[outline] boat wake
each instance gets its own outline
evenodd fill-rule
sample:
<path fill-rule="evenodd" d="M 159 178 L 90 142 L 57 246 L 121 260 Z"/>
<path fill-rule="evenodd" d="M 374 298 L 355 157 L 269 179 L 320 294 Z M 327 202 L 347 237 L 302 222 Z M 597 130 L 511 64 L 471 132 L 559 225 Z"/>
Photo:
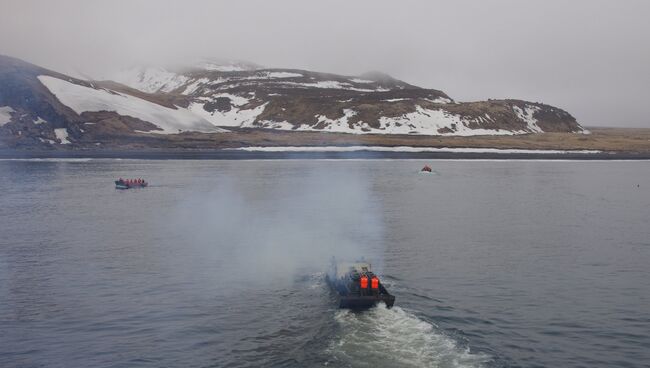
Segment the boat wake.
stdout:
<path fill-rule="evenodd" d="M 340 329 L 340 333 L 328 348 L 328 355 L 331 356 L 330 365 L 380 367 L 480 367 L 491 360 L 487 355 L 470 353 L 469 348 L 460 347 L 456 341 L 437 330 L 435 326 L 398 307 L 387 309 L 383 304 L 366 312 L 357 313 L 346 310 L 337 311 L 335 319 Z"/>

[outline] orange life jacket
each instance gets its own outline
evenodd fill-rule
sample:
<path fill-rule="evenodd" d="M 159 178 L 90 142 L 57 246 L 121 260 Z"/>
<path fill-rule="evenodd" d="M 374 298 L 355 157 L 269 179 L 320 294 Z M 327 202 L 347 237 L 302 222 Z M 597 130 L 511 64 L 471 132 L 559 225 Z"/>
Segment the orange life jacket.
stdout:
<path fill-rule="evenodd" d="M 368 287 L 368 277 L 366 276 L 361 276 L 360 281 L 360 287 L 363 289 L 367 289 Z"/>

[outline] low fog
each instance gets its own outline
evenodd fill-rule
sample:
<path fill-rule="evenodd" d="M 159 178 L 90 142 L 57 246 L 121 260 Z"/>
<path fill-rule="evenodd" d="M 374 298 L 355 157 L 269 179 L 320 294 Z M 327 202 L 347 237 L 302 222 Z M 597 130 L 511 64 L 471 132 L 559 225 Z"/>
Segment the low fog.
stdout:
<path fill-rule="evenodd" d="M 297 68 L 354 75 L 373 70 L 383 71 L 418 86 L 441 89 L 457 100 L 467 101 L 491 98 L 519 98 L 552 104 L 567 109 L 585 126 L 627 126 L 650 127 L 645 105 L 650 98 L 650 26 L 650 2 L 642 0 L 612 1 L 509 0 L 481 1 L 298 1 L 123 1 L 119 2 L 2 0 L 0 4 L 0 53 L 13 56 L 62 72 L 79 71 L 98 76 L 125 67 L 142 64 L 166 65 L 204 57 L 229 58 L 247 60 L 270 67 Z"/>
<path fill-rule="evenodd" d="M 271 282 L 292 283 L 295 277 L 327 271 L 332 257 L 346 261 L 362 259 L 372 262 L 373 270 L 381 272 L 383 264 L 384 243 L 383 222 L 381 206 L 374 197 L 368 179 L 355 170 L 330 169 L 303 171 L 299 177 L 282 178 L 262 171 L 256 174 L 251 170 L 250 175 L 259 175 L 265 184 L 250 180 L 248 176 L 234 177 L 223 173 L 213 188 L 208 189 L 203 186 L 189 189 L 176 206 L 161 214 L 159 224 L 165 224 L 155 231 L 167 237 L 178 237 L 178 244 L 188 247 L 188 269 L 195 268 L 206 273 L 207 281 L 230 284 L 235 281 L 255 284 Z"/>

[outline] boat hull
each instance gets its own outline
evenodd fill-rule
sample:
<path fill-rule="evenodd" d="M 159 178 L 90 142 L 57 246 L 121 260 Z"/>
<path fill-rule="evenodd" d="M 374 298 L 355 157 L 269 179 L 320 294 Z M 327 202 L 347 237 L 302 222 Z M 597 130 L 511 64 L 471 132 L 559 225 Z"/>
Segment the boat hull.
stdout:
<path fill-rule="evenodd" d="M 148 186 L 148 183 L 134 184 L 121 183 L 118 181 L 116 181 L 115 184 L 115 188 L 118 189 L 122 190 L 136 188 L 143 188 Z"/>
<path fill-rule="evenodd" d="M 366 296 L 339 296 L 339 308 L 350 309 L 367 309 L 373 307 L 382 302 L 385 303 L 387 308 L 391 308 L 394 304 L 395 296 L 388 294 L 390 295 Z"/>

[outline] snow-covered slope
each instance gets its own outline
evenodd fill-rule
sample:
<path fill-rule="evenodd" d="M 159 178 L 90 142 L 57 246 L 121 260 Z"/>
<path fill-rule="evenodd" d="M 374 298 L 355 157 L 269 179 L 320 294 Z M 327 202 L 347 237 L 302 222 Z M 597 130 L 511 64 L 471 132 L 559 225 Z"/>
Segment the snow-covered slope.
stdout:
<path fill-rule="evenodd" d="M 156 125 L 165 133 L 178 133 L 184 131 L 211 132 L 219 131 L 216 127 L 200 117 L 184 109 L 172 109 L 132 96 L 102 89 L 96 89 L 72 83 L 58 78 L 47 76 L 39 76 L 38 78 L 62 103 L 71 108 L 78 114 L 89 111 L 113 111 L 121 115 L 133 117 Z"/>

